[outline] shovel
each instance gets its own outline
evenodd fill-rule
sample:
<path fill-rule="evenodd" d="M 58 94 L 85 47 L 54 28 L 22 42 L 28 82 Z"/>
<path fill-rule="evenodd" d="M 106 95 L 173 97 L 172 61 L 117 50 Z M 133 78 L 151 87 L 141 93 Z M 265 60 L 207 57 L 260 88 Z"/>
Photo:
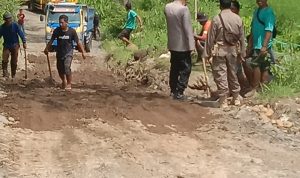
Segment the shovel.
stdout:
<path fill-rule="evenodd" d="M 205 58 L 202 58 L 203 69 L 204 73 L 204 77 L 206 85 L 208 86 L 208 75 L 207 76 L 206 62 Z M 210 97 L 210 88 L 208 87 L 207 90 L 207 97 Z"/>
<path fill-rule="evenodd" d="M 49 57 L 48 53 L 47 55 L 46 53 L 48 66 L 50 77 L 50 79 L 53 80 L 51 69 Z"/>
<path fill-rule="evenodd" d="M 51 69 L 49 55 L 47 54 L 46 53 L 48 66 L 50 77 L 46 80 L 48 80 L 49 84 L 54 85 L 55 85 L 55 80 L 53 79 Z"/>
<path fill-rule="evenodd" d="M 24 52 L 25 66 L 25 79 L 27 79 L 27 55 L 26 50 L 24 47 Z"/>

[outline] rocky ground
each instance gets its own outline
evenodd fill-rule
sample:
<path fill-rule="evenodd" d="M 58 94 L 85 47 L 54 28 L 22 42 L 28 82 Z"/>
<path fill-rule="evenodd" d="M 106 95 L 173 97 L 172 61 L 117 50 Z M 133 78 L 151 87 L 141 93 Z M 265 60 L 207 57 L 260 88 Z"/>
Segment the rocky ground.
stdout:
<path fill-rule="evenodd" d="M 300 164 L 299 99 L 281 101 L 270 105 L 260 105 L 250 101 L 245 101 L 245 105 L 241 107 L 231 107 L 224 110 L 202 107 L 196 102 L 189 101 L 181 102 L 171 100 L 167 92 L 160 88 L 147 87 L 126 82 L 123 76 L 118 76 L 106 68 L 104 53 L 95 44 L 92 52 L 86 60 L 81 60 L 80 55 L 76 55 L 72 68 L 74 72 L 74 85 L 72 93 L 59 89 L 59 80 L 55 70 L 55 57 L 51 56 L 51 64 L 56 84 L 49 81 L 46 59 L 42 52 L 45 45 L 43 39 L 43 23 L 38 23 L 38 15 L 28 12 L 27 30 L 29 42 L 28 56 L 29 62 L 29 80 L 23 80 L 24 59 L 20 57 L 20 62 L 17 81 L 0 81 L 0 177 L 68 177 L 139 178 L 143 177 L 164 178 L 254 178 L 275 178 L 279 177 L 296 178 L 300 175 Z M 199 74 L 194 72 L 191 81 L 195 78 Z M 198 94 L 193 91 L 187 91 L 191 95 Z"/>

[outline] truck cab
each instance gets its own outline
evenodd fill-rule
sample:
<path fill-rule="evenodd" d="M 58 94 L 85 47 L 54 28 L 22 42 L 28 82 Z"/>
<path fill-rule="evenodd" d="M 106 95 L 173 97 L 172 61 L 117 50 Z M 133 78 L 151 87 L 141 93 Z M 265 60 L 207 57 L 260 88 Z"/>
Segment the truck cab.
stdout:
<path fill-rule="evenodd" d="M 59 25 L 59 16 L 63 15 L 67 15 L 69 20 L 69 28 L 74 28 L 77 33 L 78 37 L 80 41 L 83 45 L 86 51 L 86 52 L 90 52 L 92 45 L 92 37 L 93 25 L 94 13 L 95 13 L 94 9 L 88 7 L 88 6 L 84 4 L 68 3 L 62 2 L 60 3 L 48 3 L 45 8 L 45 39 L 47 44 L 50 40 L 53 32 Z M 57 40 L 55 40 L 52 45 L 52 50 L 50 51 L 55 51 L 57 46 Z M 77 44 L 74 44 L 76 50 L 77 48 Z M 44 20 L 42 16 L 40 21 Z"/>

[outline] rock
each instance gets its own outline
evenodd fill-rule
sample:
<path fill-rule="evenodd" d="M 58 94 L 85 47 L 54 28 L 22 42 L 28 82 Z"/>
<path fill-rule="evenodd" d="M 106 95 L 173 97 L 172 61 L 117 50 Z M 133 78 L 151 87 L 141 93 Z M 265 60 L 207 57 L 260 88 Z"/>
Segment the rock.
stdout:
<path fill-rule="evenodd" d="M 236 116 L 233 118 L 236 119 L 251 120 L 254 118 L 255 118 L 259 117 L 257 115 L 257 113 L 253 112 L 247 108 L 242 108 L 241 110 L 237 112 Z"/>
<path fill-rule="evenodd" d="M 276 120 L 276 123 L 279 128 L 282 128 L 284 125 L 282 121 L 280 120 Z"/>
<path fill-rule="evenodd" d="M 13 122 L 15 122 L 15 119 L 13 117 L 9 117 L 8 120 L 8 121 Z"/>
<path fill-rule="evenodd" d="M 3 91 L 0 91 L 0 98 L 3 98 L 7 96 L 7 93 Z"/>
<path fill-rule="evenodd" d="M 264 107 L 262 107 L 261 106 L 260 111 L 265 113 L 268 112 L 268 108 Z"/>
<path fill-rule="evenodd" d="M 292 122 L 288 121 L 284 122 L 283 123 L 283 127 L 287 128 L 291 128 L 294 124 Z"/>
<path fill-rule="evenodd" d="M 257 112 L 257 113 L 261 111 L 259 107 L 260 106 L 255 105 L 255 106 L 251 108 L 252 111 Z"/>
<path fill-rule="evenodd" d="M 272 120 L 271 123 L 273 124 L 277 124 L 277 120 Z"/>
<path fill-rule="evenodd" d="M 298 98 L 295 99 L 295 100 L 297 104 L 300 104 L 300 99 Z"/>
<path fill-rule="evenodd" d="M 170 52 L 169 52 L 165 54 L 161 54 L 163 55 L 159 56 L 159 59 L 165 59 L 163 58 L 169 59 L 170 57 Z"/>
<path fill-rule="evenodd" d="M 274 111 L 270 108 L 268 108 L 265 113 L 265 114 L 267 117 L 271 117 L 274 113 Z"/>
<path fill-rule="evenodd" d="M 284 122 L 289 120 L 289 118 L 286 114 L 282 114 L 280 118 L 281 121 Z"/>
<path fill-rule="evenodd" d="M 264 122 L 262 123 L 267 123 L 271 121 L 270 118 L 263 113 L 260 114 L 260 119 Z"/>
<path fill-rule="evenodd" d="M 0 116 L 0 123 L 5 124 L 3 125 L 8 124 L 9 124 L 9 122 L 5 116 L 1 115 Z"/>

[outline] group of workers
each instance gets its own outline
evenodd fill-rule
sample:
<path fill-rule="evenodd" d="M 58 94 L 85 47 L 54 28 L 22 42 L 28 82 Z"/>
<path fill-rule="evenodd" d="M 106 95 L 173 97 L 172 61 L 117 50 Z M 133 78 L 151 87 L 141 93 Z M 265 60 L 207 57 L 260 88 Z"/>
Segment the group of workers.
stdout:
<path fill-rule="evenodd" d="M 266 83 L 270 78 L 270 65 L 275 61 L 272 49 L 272 41 L 276 34 L 275 21 L 275 16 L 272 8 L 268 6 L 267 0 L 256 0 L 258 7 L 254 12 L 251 27 L 251 33 L 246 39 L 242 20 L 239 15 L 240 5 L 238 1 L 234 0 L 219 0 L 221 12 L 210 21 L 207 15 L 201 12 L 197 14 L 197 20 L 202 26 L 201 34 L 194 34 L 192 27 L 192 22 L 190 12 L 187 6 L 187 0 L 175 0 L 165 6 L 165 13 L 167 22 L 168 40 L 168 48 L 171 53 L 170 86 L 172 98 L 181 100 L 185 98 L 184 91 L 187 87 L 192 66 L 191 57 L 191 53 L 196 49 L 198 56 L 196 64 L 204 57 L 207 61 L 212 59 L 211 64 L 214 80 L 217 86 L 214 99 L 218 101 L 221 107 L 226 107 L 230 104 L 235 105 L 240 105 L 241 101 L 241 95 L 245 97 L 253 96 L 263 83 Z M 229 104 L 227 100 L 231 95 L 232 99 Z"/>
<path fill-rule="evenodd" d="M 192 27 L 192 21 L 190 12 L 187 6 L 187 0 L 175 0 L 166 5 L 164 11 L 166 18 L 167 25 L 168 47 L 171 54 L 171 62 L 169 82 L 172 97 L 178 100 L 185 99 L 184 92 L 187 87 L 192 67 L 191 53 L 196 49 L 198 56 L 196 66 L 204 58 L 208 60 L 212 59 L 211 64 L 214 80 L 217 86 L 215 93 L 216 99 L 222 107 L 227 105 L 227 97 L 232 96 L 231 104 L 240 105 L 240 95 L 245 96 L 251 96 L 257 91 L 261 84 L 269 80 L 270 76 L 270 66 L 274 61 L 274 54 L 272 50 L 272 42 L 276 32 L 275 23 L 275 16 L 272 8 L 268 6 L 267 0 L 256 0 L 258 7 L 254 12 L 251 27 L 251 32 L 247 39 L 247 47 L 242 19 L 239 15 L 240 7 L 239 3 L 235 0 L 219 0 L 221 12 L 210 21 L 208 17 L 205 13 L 201 12 L 197 13 L 197 20 L 203 28 L 199 34 L 195 34 Z M 52 36 L 43 53 L 47 54 L 54 40 L 57 39 L 58 43 L 58 49 L 56 53 L 57 61 L 57 69 L 62 82 L 62 88 L 70 90 L 72 78 L 71 71 L 71 65 L 73 53 L 73 42 L 76 42 L 79 50 L 85 59 L 85 54 L 84 49 L 78 38 L 77 34 L 74 29 L 68 27 L 68 18 L 65 14 L 59 17 L 60 26 L 54 30 Z M 18 36 L 22 38 L 23 46 L 26 50 L 26 42 L 24 26 L 24 21 L 25 15 L 21 9 L 17 16 L 19 22 L 14 24 L 12 15 L 6 12 L 3 16 L 4 23 L 0 27 L 0 38 L 4 36 L 4 42 L 2 68 L 4 77 L 8 77 L 7 67 L 9 54 L 11 54 L 11 77 L 14 78 L 16 73 L 18 53 L 20 46 Z M 131 44 L 130 39 L 130 33 L 137 27 L 136 20 L 143 27 L 142 20 L 132 8 L 131 2 L 124 4 L 127 11 L 127 20 L 122 31 L 117 37 L 128 45 Z M 94 37 L 98 33 L 99 19 L 95 18 L 96 29 L 94 32 Z M 267 57 L 271 55 L 271 60 Z"/>

